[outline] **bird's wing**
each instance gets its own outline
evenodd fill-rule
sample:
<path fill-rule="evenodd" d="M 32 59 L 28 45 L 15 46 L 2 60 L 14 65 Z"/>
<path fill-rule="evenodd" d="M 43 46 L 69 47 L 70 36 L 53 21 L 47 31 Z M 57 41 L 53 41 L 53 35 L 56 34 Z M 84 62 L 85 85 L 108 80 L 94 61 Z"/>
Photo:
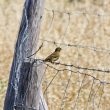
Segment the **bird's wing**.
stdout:
<path fill-rule="evenodd" d="M 55 52 L 53 53 L 46 58 L 45 61 L 52 60 L 52 58 L 54 58 L 58 57 L 56 53 Z"/>

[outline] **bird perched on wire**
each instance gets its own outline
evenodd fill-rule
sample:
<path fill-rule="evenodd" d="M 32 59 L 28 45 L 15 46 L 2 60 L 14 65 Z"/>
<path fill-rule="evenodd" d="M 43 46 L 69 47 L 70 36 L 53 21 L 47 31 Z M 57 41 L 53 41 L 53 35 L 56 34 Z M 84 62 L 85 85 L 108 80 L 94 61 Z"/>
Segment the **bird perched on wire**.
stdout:
<path fill-rule="evenodd" d="M 61 47 L 60 49 L 60 47 L 57 47 L 53 53 L 47 57 L 44 61 L 47 62 L 51 62 L 52 63 L 58 60 L 60 56 Z"/>

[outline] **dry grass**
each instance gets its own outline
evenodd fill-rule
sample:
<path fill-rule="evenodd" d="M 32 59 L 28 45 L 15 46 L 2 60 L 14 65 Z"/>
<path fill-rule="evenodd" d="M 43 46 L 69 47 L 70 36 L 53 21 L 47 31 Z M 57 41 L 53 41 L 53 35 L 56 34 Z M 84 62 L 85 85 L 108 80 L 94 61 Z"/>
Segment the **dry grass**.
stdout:
<path fill-rule="evenodd" d="M 40 38 L 54 41 L 62 43 L 67 43 L 84 45 L 93 46 L 100 48 L 105 48 L 109 49 L 110 45 L 109 41 L 110 41 L 109 33 L 110 27 L 110 16 L 97 16 L 92 13 L 110 13 L 110 4 L 109 0 L 104 1 L 102 0 L 50 0 L 46 0 L 45 7 L 49 9 L 60 10 L 65 12 L 68 11 L 74 13 L 70 17 L 70 21 L 68 18 L 68 14 L 55 12 L 53 22 L 51 26 L 49 26 L 50 22 L 52 19 L 52 11 L 46 11 L 45 9 L 43 20 L 41 31 Z M 0 13 L 1 17 L 0 28 L 0 53 L 2 53 L 0 56 L 0 73 L 1 71 L 0 78 L 0 110 L 2 110 L 3 102 L 5 93 L 11 64 L 12 60 L 13 52 L 17 34 L 19 27 L 20 20 L 22 9 L 23 4 L 22 0 L 14 0 L 16 1 L 8 0 L 0 0 Z M 60 58 L 60 62 L 72 64 L 90 68 L 101 68 L 101 69 L 110 67 L 110 59 L 109 52 L 98 52 L 85 48 L 80 48 L 70 47 L 62 45 L 57 45 L 62 47 L 62 53 Z M 104 85 L 104 92 L 102 91 L 103 87 L 102 84 L 99 89 L 95 98 L 93 96 L 100 84 L 97 80 L 93 83 L 92 92 L 93 95 L 88 102 L 88 98 L 92 84 L 93 80 L 92 78 L 86 76 L 82 88 L 79 98 L 78 102 L 77 109 L 82 110 L 83 107 L 85 110 L 88 103 L 88 109 L 92 110 L 93 106 L 93 99 L 95 99 L 95 103 L 94 110 L 110 110 L 109 104 L 110 92 L 110 86 Z M 46 99 L 48 100 L 50 110 L 59 110 L 61 106 L 61 100 L 64 93 L 65 86 L 71 73 L 67 71 L 63 71 L 58 74 L 53 83 L 49 88 Z M 67 95 L 65 101 L 66 103 L 64 104 L 65 110 L 71 110 L 71 108 L 74 104 L 78 89 L 84 76 L 85 75 L 80 75 L 73 73 L 67 92 Z M 44 42 L 44 46 L 39 52 L 37 57 L 41 58 L 45 58 L 57 46 L 50 43 Z M 90 72 L 86 71 L 86 73 L 91 74 L 100 79 L 109 82 L 110 75 L 106 73 L 94 72 Z M 53 69 L 48 69 L 46 77 L 47 84 L 54 75 L 56 71 L 52 70 Z M 75 12 L 77 11 L 82 12 L 86 10 L 90 14 L 79 14 Z M 101 95 L 103 96 L 101 102 L 99 109 L 98 105 Z M 65 35 L 66 26 L 68 28 Z M 57 66 L 57 68 L 63 68 L 58 66 Z M 69 21 L 69 27 L 67 26 Z M 45 83 L 44 86 L 45 89 Z"/>
<path fill-rule="evenodd" d="M 15 41 L 16 41 L 17 33 L 19 28 L 20 20 L 23 4 L 22 0 L 14 0 L 16 1 L 10 0 L 0 0 L 0 110 L 2 110 L 3 106 L 5 93 L 7 86 L 8 79 L 9 75 L 10 68 L 12 60 L 13 53 L 14 49 Z"/>

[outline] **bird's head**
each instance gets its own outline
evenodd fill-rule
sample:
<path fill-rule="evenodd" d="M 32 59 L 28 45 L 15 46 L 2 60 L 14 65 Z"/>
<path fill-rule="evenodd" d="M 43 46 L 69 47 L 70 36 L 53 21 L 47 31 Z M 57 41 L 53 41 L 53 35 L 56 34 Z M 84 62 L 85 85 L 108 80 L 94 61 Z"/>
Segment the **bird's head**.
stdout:
<path fill-rule="evenodd" d="M 62 49 L 59 47 L 58 46 L 55 50 L 55 52 L 60 52 Z"/>

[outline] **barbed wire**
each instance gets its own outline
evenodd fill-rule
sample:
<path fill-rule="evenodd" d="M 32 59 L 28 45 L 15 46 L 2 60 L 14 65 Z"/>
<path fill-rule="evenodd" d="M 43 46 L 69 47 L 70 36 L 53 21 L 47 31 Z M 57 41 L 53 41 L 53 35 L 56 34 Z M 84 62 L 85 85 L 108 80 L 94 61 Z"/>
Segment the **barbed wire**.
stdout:
<path fill-rule="evenodd" d="M 90 50 L 100 52 L 104 52 L 109 53 L 110 51 L 110 49 L 105 48 L 101 48 L 93 46 L 83 45 L 74 44 L 66 43 L 61 43 L 54 41 L 52 41 L 44 39 L 38 39 L 44 42 L 42 43 L 48 42 L 49 43 L 56 44 L 54 45 L 58 44 L 62 46 L 70 47 L 79 48 L 86 48 Z"/>
<path fill-rule="evenodd" d="M 83 70 L 95 71 L 100 72 L 105 72 L 103 73 L 107 72 L 105 73 L 110 73 L 110 72 L 109 68 L 108 70 L 96 69 L 98 68 L 94 69 L 96 68 L 90 68 L 78 66 L 76 66 L 72 64 L 66 64 L 58 62 L 54 62 L 54 64 L 58 65 L 62 65 L 67 67 L 68 66 L 72 67 Z"/>
<path fill-rule="evenodd" d="M 58 69 L 53 66 L 52 66 L 48 64 L 45 64 L 49 66 L 48 67 L 52 68 L 57 71 L 59 72 L 62 71 L 69 71 L 75 73 L 80 73 L 80 74 L 88 76 L 93 78 L 94 79 L 99 81 L 100 83 L 105 84 L 110 84 L 110 82 L 106 82 L 99 79 L 95 77 L 90 74 L 85 73 L 83 72 L 70 70 L 68 69 Z"/>
<path fill-rule="evenodd" d="M 85 14 L 89 15 L 100 16 L 98 17 L 103 16 L 110 16 L 110 13 L 102 12 L 104 13 L 98 12 L 93 12 L 87 11 L 85 8 L 82 12 L 81 10 L 79 11 L 75 10 L 71 10 L 71 12 L 66 10 L 64 11 L 63 11 L 52 9 L 45 8 L 46 11 L 59 13 L 62 14 L 75 15 L 87 15 Z"/>
<path fill-rule="evenodd" d="M 54 65 L 53 66 L 56 65 L 67 67 L 73 67 L 80 70 L 85 70 L 97 72 L 108 73 L 110 73 L 110 70 L 108 69 L 94 68 L 90 68 L 86 67 L 76 66 L 73 64 L 68 64 L 60 62 L 49 62 Z M 36 66 L 38 66 L 44 63 L 45 64 L 48 66 L 50 66 L 52 65 L 49 65 L 49 64 L 44 61 L 46 60 L 40 59 L 34 59 L 34 61 L 32 62 L 36 63 L 36 61 L 40 61 L 42 63 Z M 31 58 L 31 60 L 32 60 L 32 59 Z M 55 68 L 54 67 L 54 69 L 55 69 Z M 60 71 L 60 70 L 59 69 L 59 71 Z"/>

